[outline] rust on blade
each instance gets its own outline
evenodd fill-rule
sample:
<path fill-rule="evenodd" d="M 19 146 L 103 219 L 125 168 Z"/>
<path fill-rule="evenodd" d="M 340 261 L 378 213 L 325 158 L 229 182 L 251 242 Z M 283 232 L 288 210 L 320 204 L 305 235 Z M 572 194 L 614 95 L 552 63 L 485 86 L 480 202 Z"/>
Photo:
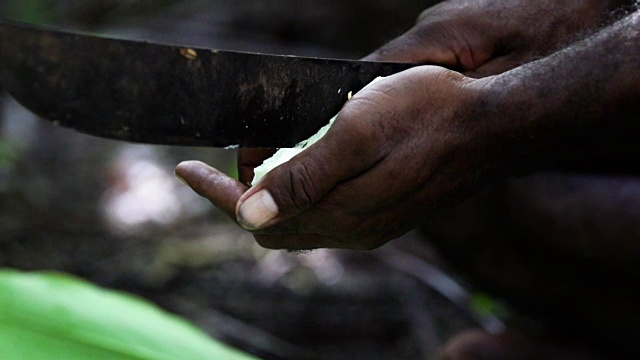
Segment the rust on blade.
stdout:
<path fill-rule="evenodd" d="M 356 92 L 376 77 L 389 75 L 416 65 L 294 57 L 211 50 L 106 38 L 6 22 L 0 24 L 0 78 L 5 87 L 23 105 L 44 118 L 88 134 L 136 142 L 174 145 L 224 147 L 235 145 L 247 147 L 289 147 L 314 133 L 339 111 L 350 91 Z"/>

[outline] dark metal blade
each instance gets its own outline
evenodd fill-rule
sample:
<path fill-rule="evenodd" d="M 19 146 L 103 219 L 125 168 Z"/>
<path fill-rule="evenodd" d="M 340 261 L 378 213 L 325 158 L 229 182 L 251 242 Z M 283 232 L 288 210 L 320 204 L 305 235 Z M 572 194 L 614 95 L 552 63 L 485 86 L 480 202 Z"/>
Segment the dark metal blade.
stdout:
<path fill-rule="evenodd" d="M 97 136 L 137 142 L 176 145 L 222 147 L 237 145 L 247 147 L 288 147 L 313 134 L 341 109 L 350 91 L 356 92 L 376 77 L 389 75 L 416 65 L 279 56 L 192 48 L 104 38 L 89 35 L 64 32 L 22 24 L 0 23 L 0 79 L 8 91 L 27 108 L 56 124 Z"/>

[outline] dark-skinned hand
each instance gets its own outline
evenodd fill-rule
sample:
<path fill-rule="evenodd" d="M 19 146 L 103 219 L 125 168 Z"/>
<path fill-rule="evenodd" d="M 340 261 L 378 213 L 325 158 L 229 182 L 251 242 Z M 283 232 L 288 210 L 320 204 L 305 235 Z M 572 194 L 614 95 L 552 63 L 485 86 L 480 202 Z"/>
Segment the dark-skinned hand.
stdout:
<path fill-rule="evenodd" d="M 623 0 L 569 0 L 565 1 L 547 0 L 451 0 L 442 2 L 424 11 L 419 17 L 415 26 L 403 35 L 383 46 L 364 59 L 375 61 L 396 61 L 435 64 L 458 70 L 473 78 L 498 74 L 547 55 L 595 31 L 601 26 L 615 18 L 613 11 L 633 1 Z"/>
<path fill-rule="evenodd" d="M 421 67 L 391 77 L 364 92 L 347 104 L 335 128 L 319 143 L 292 163 L 282 167 L 248 192 L 246 186 L 203 164 L 191 162 L 181 164 L 176 172 L 195 189 L 255 232 L 258 242 L 267 247 L 300 249 L 318 247 L 372 248 L 408 228 L 418 219 L 427 217 L 474 191 L 480 178 L 488 178 L 501 163 L 489 144 L 503 142 L 524 143 L 519 147 L 501 146 L 513 150 L 513 160 L 527 162 L 521 150 L 529 148 L 543 150 L 529 155 L 547 154 L 543 158 L 567 157 L 594 147 L 580 145 L 597 143 L 600 151 L 622 144 L 631 152 L 638 146 L 623 140 L 638 131 L 637 122 L 624 122 L 637 116 L 638 16 L 633 16 L 565 52 L 499 77 L 477 80 L 435 67 Z M 607 18 L 607 10 L 618 2 L 572 1 L 563 2 L 487 1 L 451 1 L 425 12 L 415 29 L 372 55 L 370 59 L 399 60 L 393 57 L 415 50 L 407 60 L 437 62 L 462 70 L 474 77 L 496 74 L 532 60 L 575 39 Z M 270 190 L 272 201 L 260 201 L 263 214 L 256 217 L 243 211 L 243 204 L 266 187 Z M 487 118 L 487 88 L 504 89 L 498 100 L 511 102 Z M 240 165 L 247 166 L 241 173 L 244 183 L 262 155 L 244 151 Z M 615 332 L 607 325 L 605 334 L 628 334 L 628 322 L 619 322 Z M 278 216 L 271 220 L 264 213 L 272 213 L 278 208 Z M 580 131 L 573 131 L 576 118 L 580 120 Z M 485 41 L 476 42 L 473 34 L 480 34 Z M 500 119 L 499 124 L 484 121 L 491 118 Z M 499 22 L 496 14 L 504 16 L 507 21 Z M 513 8 L 513 4 L 524 6 L 527 10 Z M 455 14 L 466 20 L 456 22 Z M 516 267 L 499 275 L 511 274 Z M 572 11 L 557 11 L 563 7 Z M 313 181 L 320 176 L 324 181 Z"/>
<path fill-rule="evenodd" d="M 258 185 L 244 194 L 251 167 L 259 163 L 264 154 L 243 151 L 240 156 L 240 182 L 232 182 L 222 174 L 201 164 L 187 163 L 178 167 L 177 173 L 197 191 L 211 200 L 247 229 L 253 231 L 260 245 L 272 248 L 304 249 L 321 247 L 374 248 L 408 230 L 420 216 L 424 216 L 471 193 L 477 178 L 486 174 L 487 166 L 482 136 L 474 132 L 472 124 L 473 109 L 480 100 L 482 82 L 437 67 L 421 67 L 385 79 L 346 104 L 335 126 L 323 140 L 290 163 L 280 167 Z M 607 5 L 600 1 L 539 2 L 527 1 L 485 1 L 469 2 L 449 1 L 425 11 L 414 29 L 371 55 L 369 59 L 435 62 L 464 69 L 476 75 L 496 73 L 527 61 L 601 21 Z M 215 186 L 222 181 L 225 187 Z"/>
<path fill-rule="evenodd" d="M 250 188 L 201 163 L 187 162 L 179 165 L 175 172 L 196 191 L 212 201 L 245 228 L 254 232 L 257 241 L 266 248 L 309 249 L 325 247 L 336 248 L 369 249 L 377 247 L 409 230 L 422 217 L 471 192 L 486 172 L 483 146 L 489 141 L 481 134 L 482 128 L 474 126 L 475 111 L 483 93 L 484 80 L 475 80 L 439 67 L 424 65 L 384 79 L 359 93 L 345 105 L 334 125 L 323 139 L 287 163 L 275 169 L 257 185 Z"/>
<path fill-rule="evenodd" d="M 373 248 L 406 231 L 416 222 L 418 210 L 432 213 L 443 205 L 469 194 L 474 187 L 476 178 L 484 172 L 482 161 L 470 165 L 473 156 L 458 164 L 454 158 L 460 144 L 470 133 L 473 102 L 479 100 L 480 82 L 434 67 L 424 67 L 391 77 L 364 92 L 346 104 L 333 130 L 313 149 L 271 174 L 258 186 L 248 191 L 236 206 L 235 200 L 246 190 L 253 170 L 271 151 L 241 150 L 239 157 L 240 182 L 234 183 L 215 170 L 196 163 L 183 164 L 176 170 L 194 189 L 210 199 L 246 228 L 254 232 L 259 243 L 266 247 L 300 249 L 322 247 Z M 600 1 L 485 1 L 447 1 L 425 11 L 413 29 L 369 56 L 369 60 L 409 61 L 437 63 L 464 70 L 475 76 L 498 73 L 530 60 L 602 21 L 611 3 Z M 451 159 L 451 177 L 461 180 L 433 187 L 445 177 L 432 175 L 446 157 Z M 214 187 L 212 182 L 204 183 L 196 175 L 217 174 L 229 189 Z M 256 212 L 247 211 L 250 207 L 240 205 L 250 198 L 262 208 Z M 267 188 L 270 196 L 262 198 L 260 190 Z M 459 137 L 448 145 L 452 133 Z M 475 149 L 479 157 L 483 156 L 481 149 Z M 481 145 L 465 144 L 469 149 Z"/>
<path fill-rule="evenodd" d="M 578 0 L 560 1 L 548 0 L 540 1 L 522 0 L 500 1 L 491 0 L 469 1 L 454 0 L 443 2 L 424 11 L 412 29 L 363 59 L 373 61 L 394 61 L 433 64 L 459 70 L 471 77 L 480 77 L 498 74 L 538 58 L 571 42 L 615 18 L 614 10 L 631 2 L 627 0 Z M 238 152 L 239 181 L 249 185 L 253 177 L 253 169 L 274 153 L 275 149 L 261 149 L 241 148 Z"/>

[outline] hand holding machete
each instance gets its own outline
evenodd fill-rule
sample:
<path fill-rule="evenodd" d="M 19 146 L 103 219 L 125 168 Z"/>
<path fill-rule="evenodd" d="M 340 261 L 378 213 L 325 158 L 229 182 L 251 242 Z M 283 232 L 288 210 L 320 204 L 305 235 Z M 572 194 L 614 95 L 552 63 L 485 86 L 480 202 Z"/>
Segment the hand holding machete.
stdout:
<path fill-rule="evenodd" d="M 416 63 L 430 63 L 457 69 L 472 77 L 479 77 L 499 74 L 536 59 L 541 58 L 568 45 L 605 24 L 614 20 L 621 6 L 634 2 L 627 0 L 571 0 L 562 2 L 551 0 L 534 1 L 528 0 L 487 0 L 465 1 L 453 0 L 442 2 L 424 11 L 419 17 L 416 25 L 405 34 L 383 46 L 370 55 L 364 60 L 383 61 L 406 61 Z"/>
<path fill-rule="evenodd" d="M 204 179 L 228 182 L 223 174 L 198 163 L 182 163 L 177 169 L 177 174 L 198 191 L 231 214 L 237 213 L 239 223 L 255 233 L 258 243 L 270 248 L 308 249 L 322 247 L 357 248 L 375 248 L 409 230 L 426 211 L 432 212 L 446 203 L 469 193 L 475 185 L 475 179 L 485 175 L 484 161 L 468 154 L 483 155 L 487 137 L 475 131 L 483 129 L 465 124 L 469 119 L 474 119 L 485 80 L 474 80 L 440 67 L 426 66 L 412 69 L 380 81 L 361 92 L 344 106 L 335 124 L 322 140 L 284 165 L 277 168 L 242 196 L 237 207 L 228 194 L 240 194 L 246 187 L 238 182 L 227 188 L 211 186 Z M 461 116 L 460 109 L 466 109 L 467 116 Z M 454 185 L 449 178 L 458 179 Z M 469 141 L 472 137 L 480 141 Z"/>
<path fill-rule="evenodd" d="M 299 249 L 319 247 L 373 248 L 410 226 L 414 220 L 428 216 L 493 179 L 529 173 L 549 165 L 562 166 L 563 162 L 598 157 L 617 162 L 615 153 L 640 158 L 639 90 L 640 78 L 640 16 L 637 12 L 552 55 L 513 69 L 551 50 L 545 40 L 553 35 L 564 34 L 553 41 L 563 42 L 599 23 L 606 15 L 601 2 L 573 1 L 551 4 L 547 2 L 463 2 L 467 4 L 526 4 L 532 12 L 523 19 L 514 15 L 502 35 L 467 42 L 478 34 L 501 34 L 489 20 L 496 12 L 478 13 L 453 1 L 440 5 L 447 13 L 425 12 L 417 28 L 373 54 L 371 59 L 409 59 L 413 61 L 436 61 L 463 69 L 473 76 L 499 74 L 478 81 L 438 67 L 420 67 L 389 77 L 345 105 L 339 122 L 326 137 L 293 162 L 282 166 L 252 189 L 203 164 L 191 162 L 181 164 L 176 170 L 194 189 L 254 231 L 257 241 L 265 247 Z M 606 335 L 599 343 L 615 353 L 637 358 L 635 344 L 627 341 L 637 326 L 632 311 L 618 312 L 638 297 L 617 297 L 631 289 L 623 287 L 610 296 L 610 287 L 590 288 L 580 305 L 561 283 L 549 287 L 564 289 L 555 299 L 558 307 L 572 300 L 586 325 L 596 315 L 611 322 L 596 323 L 595 334 Z M 554 345 L 509 334 L 501 335 L 474 333 L 455 338 L 442 352 L 446 359 L 488 358 L 495 359 L 543 359 L 590 358 L 585 352 L 561 349 Z M 575 18 L 530 16 L 543 6 L 573 7 L 573 12 L 548 14 L 575 14 Z M 533 303 L 543 307 L 550 293 L 541 293 L 541 300 L 532 294 L 546 287 L 540 284 L 524 284 Z M 512 258 L 513 268 L 504 270 L 536 277 L 536 271 Z M 582 285 L 570 263 L 565 265 L 569 274 L 553 274 L 560 280 Z M 507 294 L 511 274 L 496 274 L 494 281 Z M 248 151 L 241 156 L 253 166 L 260 154 Z M 455 16 L 471 11 L 467 20 L 457 22 Z M 532 22 L 541 22 L 534 32 L 527 32 Z M 527 36 L 537 36 L 539 41 L 527 41 Z M 606 247 L 625 246 L 608 242 Z M 433 26 L 441 31 L 425 31 Z"/>
<path fill-rule="evenodd" d="M 541 162 L 553 162 L 573 157 L 584 148 L 571 148 L 573 143 L 583 143 L 585 134 L 572 131 L 572 120 L 589 108 L 595 111 L 584 116 L 596 130 L 605 108 L 625 119 L 634 83 L 625 73 L 633 73 L 636 63 L 617 64 L 614 56 L 602 50 L 602 44 L 610 43 L 608 32 L 621 32 L 638 24 L 628 19 L 616 29 L 609 29 L 591 40 L 546 59 L 498 76 L 477 80 L 437 67 L 419 67 L 390 77 L 346 104 L 336 124 L 326 137 L 299 157 L 275 170 L 258 186 L 241 195 L 247 187 L 202 164 L 186 163 L 177 167 L 177 174 L 193 187 L 254 233 L 260 245 L 272 248 L 306 249 L 320 247 L 373 248 L 405 232 L 418 220 L 469 195 L 484 182 L 496 177 L 531 171 Z M 507 53 L 523 40 L 510 34 L 522 34 L 522 29 L 500 28 L 478 29 L 494 22 L 471 23 L 455 34 L 456 16 L 471 10 L 451 2 L 441 6 L 452 6 L 450 17 L 437 8 L 426 12 L 417 27 L 371 56 L 375 58 L 408 52 L 413 60 L 437 60 L 448 65 L 457 65 L 471 71 L 492 73 L 527 60 L 541 51 L 536 41 L 531 49 Z M 591 15 L 586 22 L 552 18 L 542 35 L 551 34 L 559 21 L 568 27 L 561 41 L 601 20 L 601 16 Z M 611 87 L 610 92 L 621 96 L 592 98 L 598 78 L 606 78 Z M 518 16 L 541 21 L 534 12 L 515 13 L 507 25 L 529 28 L 530 23 L 519 21 Z M 573 94 L 572 98 L 542 99 L 550 88 Z M 471 11 L 470 20 L 496 16 L 494 6 L 485 6 L 481 15 Z M 483 42 L 467 40 L 476 33 L 500 34 L 500 29 L 505 32 L 503 37 L 495 36 Z M 442 29 L 433 38 L 451 40 L 449 44 L 427 37 L 433 24 Z M 616 73 L 602 72 L 601 60 L 607 58 L 611 63 L 605 69 L 618 69 Z M 625 42 L 618 51 L 633 54 L 632 44 Z M 578 87 L 574 80 L 580 78 L 585 83 Z M 417 51 L 418 44 L 431 46 Z M 607 129 L 612 135 L 621 136 L 613 129 Z M 221 181 L 226 187 L 215 187 Z"/>
<path fill-rule="evenodd" d="M 550 56 L 504 73 L 477 81 L 434 67 L 418 68 L 390 77 L 362 95 L 361 100 L 346 105 L 339 127 L 299 159 L 278 169 L 255 188 L 242 195 L 247 187 L 204 165 L 185 162 L 176 171 L 198 191 L 220 205 L 232 216 L 255 221 L 256 239 L 264 246 L 283 248 L 355 245 L 363 247 L 374 246 L 393 232 L 364 235 L 367 229 L 391 228 L 395 224 L 400 231 L 418 216 L 430 216 L 429 207 L 434 210 L 482 182 L 497 178 L 531 172 L 549 164 L 562 166 L 562 162 L 597 157 L 617 162 L 615 153 L 640 158 L 640 127 L 637 120 L 640 113 L 640 13 L 637 12 Z M 549 49 L 544 40 L 562 33 L 561 43 L 594 26 L 603 18 L 602 2 L 574 1 L 551 4 L 547 2 L 471 2 L 475 5 L 518 3 L 532 10 L 525 19 L 507 16 L 508 21 L 523 28 L 491 28 L 497 12 L 474 13 L 474 7 L 451 1 L 439 6 L 447 12 L 427 11 L 415 29 L 372 55 L 372 59 L 408 59 L 412 61 L 432 60 L 460 67 L 475 76 L 495 74 L 532 60 Z M 573 304 L 584 318 L 578 323 L 589 324 L 600 345 L 620 357 L 637 358 L 633 334 L 637 327 L 632 309 L 618 311 L 634 301 L 634 297 L 619 296 L 634 288 L 609 288 L 607 284 L 586 285 L 588 295 L 578 305 L 573 294 L 561 283 L 554 287 L 564 289 L 556 298 L 557 306 Z M 441 353 L 447 359 L 487 358 L 496 359 L 543 359 L 590 358 L 584 351 L 574 351 L 511 334 L 495 336 L 476 332 L 454 338 Z M 366 165 L 350 179 L 336 182 L 335 172 L 374 157 L 375 153 L 386 155 L 370 169 Z M 374 204 L 375 211 L 360 213 L 364 221 L 347 229 L 344 212 L 366 203 Z M 573 8 L 574 18 L 531 16 L 547 5 Z M 546 285 L 524 285 L 531 297 L 527 300 L 544 308 Z M 509 286 L 510 275 L 495 274 L 493 281 L 507 295 L 522 289 L 523 285 Z M 513 268 L 504 270 L 527 276 L 536 276 L 536 269 L 512 259 Z M 557 278 L 573 284 L 582 284 L 570 264 L 566 264 L 568 274 L 556 274 Z M 306 234 L 319 226 L 323 231 L 341 229 L 343 238 Z M 285 214 L 279 223 L 262 222 L 274 214 L 274 208 Z M 607 243 L 605 247 L 617 246 L 625 250 L 624 242 L 633 240 L 633 236 L 615 244 Z M 457 23 L 455 18 L 468 12 L 473 15 Z M 257 214 L 243 214 L 249 204 Z M 595 312 L 603 322 L 590 323 Z M 543 22 L 530 32 L 531 21 Z M 389 145 L 371 142 L 391 138 Z M 325 213 L 334 204 L 345 206 Z M 545 251 L 557 251 L 556 244 Z M 476 34 L 491 34 L 479 39 Z M 376 222 L 367 223 L 367 215 Z M 392 140 L 406 138 L 406 143 Z M 264 197 L 265 188 L 272 195 Z M 541 289 L 541 299 L 534 296 Z M 278 236 L 283 229 L 290 232 Z M 547 14 L 566 14 L 552 11 Z"/>

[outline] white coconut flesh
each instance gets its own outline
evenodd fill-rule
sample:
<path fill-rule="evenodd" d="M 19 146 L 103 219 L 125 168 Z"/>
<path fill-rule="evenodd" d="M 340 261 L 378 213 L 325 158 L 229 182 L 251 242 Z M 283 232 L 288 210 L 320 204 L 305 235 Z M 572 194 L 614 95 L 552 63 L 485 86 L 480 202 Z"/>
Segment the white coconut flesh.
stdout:
<path fill-rule="evenodd" d="M 300 142 L 293 148 L 284 148 L 280 149 L 271 157 L 267 159 L 259 166 L 254 169 L 254 177 L 251 185 L 255 186 L 264 176 L 277 167 L 287 162 L 321 139 L 329 130 L 335 121 L 338 115 L 337 115 L 330 119 L 329 123 L 320 129 L 318 132 L 307 139 Z M 383 78 L 384 77 L 378 77 L 362 89 L 366 89 L 367 87 Z M 351 97 L 351 91 L 349 94 L 349 100 Z"/>

